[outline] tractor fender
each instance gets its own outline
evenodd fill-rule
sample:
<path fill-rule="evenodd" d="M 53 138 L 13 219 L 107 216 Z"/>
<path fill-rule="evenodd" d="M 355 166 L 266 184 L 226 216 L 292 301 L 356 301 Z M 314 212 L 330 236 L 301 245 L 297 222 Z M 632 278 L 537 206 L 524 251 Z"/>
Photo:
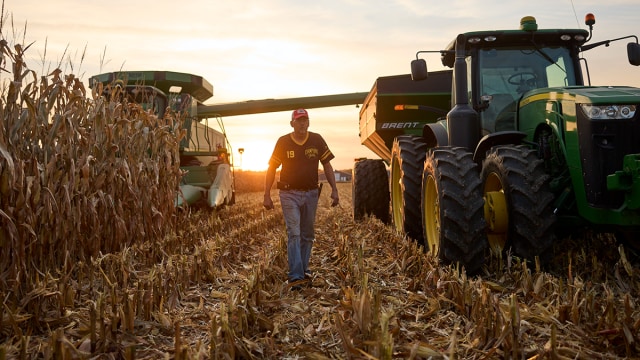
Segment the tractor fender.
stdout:
<path fill-rule="evenodd" d="M 486 156 L 487 151 L 493 147 L 497 145 L 511 144 L 516 145 L 521 144 L 526 137 L 526 135 L 524 132 L 516 131 L 503 131 L 499 132 L 488 134 L 481 138 L 474 152 L 473 160 L 477 163 L 481 163 Z"/>
<path fill-rule="evenodd" d="M 422 135 L 426 143 L 428 148 L 431 148 L 441 146 L 448 146 L 448 133 L 447 129 L 446 120 L 440 120 L 439 122 L 426 124 L 423 126 Z"/>

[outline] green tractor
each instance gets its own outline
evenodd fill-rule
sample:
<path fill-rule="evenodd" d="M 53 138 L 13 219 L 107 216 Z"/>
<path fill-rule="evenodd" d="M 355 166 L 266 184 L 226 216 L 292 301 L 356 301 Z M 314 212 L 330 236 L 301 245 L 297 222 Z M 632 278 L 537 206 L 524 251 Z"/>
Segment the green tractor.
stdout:
<path fill-rule="evenodd" d="M 185 173 L 180 184 L 180 188 L 175 201 L 176 206 L 193 205 L 205 205 L 213 209 L 235 204 L 235 187 L 231 153 L 231 148 L 225 133 L 221 118 L 218 113 L 200 110 L 204 107 L 203 102 L 213 96 L 213 86 L 204 78 L 190 74 L 166 71 L 125 71 L 95 75 L 90 80 L 91 88 L 102 82 L 104 86 L 104 95 L 108 97 L 115 96 L 126 97 L 127 101 L 141 104 L 145 110 L 151 110 L 161 118 L 167 109 L 186 115 L 184 124 L 187 134 L 181 141 L 179 146 L 181 168 Z M 216 130 L 208 125 L 210 117 L 216 119 L 221 131 Z"/>
<path fill-rule="evenodd" d="M 481 270 L 489 249 L 498 254 L 509 249 L 517 256 L 530 260 L 546 256 L 561 232 L 583 229 L 614 233 L 631 247 L 640 248 L 640 147 L 640 89 L 626 86 L 590 86 L 588 63 L 582 54 L 599 46 L 623 39 L 634 38 L 627 46 L 629 64 L 640 66 L 640 46 L 635 35 L 587 44 L 591 37 L 595 18 L 589 13 L 585 20 L 589 29 L 538 29 L 535 17 L 522 18 L 519 30 L 479 31 L 460 34 L 442 51 L 418 51 L 411 65 L 411 75 L 378 78 L 360 112 L 360 135 L 362 143 L 382 158 L 356 161 L 353 172 L 354 218 L 373 215 L 392 223 L 396 229 L 422 244 L 445 263 L 458 263 L 471 273 Z M 426 61 L 418 56 L 431 52 L 440 53 L 442 64 L 454 70 L 427 72 Z"/>

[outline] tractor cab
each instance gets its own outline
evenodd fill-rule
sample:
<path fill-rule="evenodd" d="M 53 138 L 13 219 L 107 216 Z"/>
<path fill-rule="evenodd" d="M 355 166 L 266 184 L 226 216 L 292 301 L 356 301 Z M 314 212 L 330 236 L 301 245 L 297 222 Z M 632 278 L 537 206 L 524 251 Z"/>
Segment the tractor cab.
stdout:
<path fill-rule="evenodd" d="M 454 72 L 452 97 L 455 99 L 456 86 L 467 85 L 469 103 L 479 115 L 483 135 L 501 131 L 515 130 L 517 104 L 524 94 L 535 89 L 581 85 L 583 81 L 579 59 L 580 46 L 587 40 L 588 31 L 579 29 L 557 30 L 538 30 L 534 18 L 526 17 L 521 20 L 520 30 L 484 31 L 471 32 L 463 34 L 465 58 L 466 85 L 456 81 L 456 77 L 461 75 Z M 454 67 L 457 38 L 442 53 L 442 64 L 449 67 Z"/>
<path fill-rule="evenodd" d="M 516 103 L 529 91 L 540 88 L 559 87 L 578 85 L 574 62 L 569 48 L 561 46 L 553 46 L 537 47 L 531 46 L 530 48 L 504 47 L 495 47 L 481 48 L 476 51 L 475 75 L 472 66 L 468 79 L 476 79 L 471 85 L 471 96 L 473 107 L 479 112 L 483 131 L 489 133 L 516 129 Z"/>

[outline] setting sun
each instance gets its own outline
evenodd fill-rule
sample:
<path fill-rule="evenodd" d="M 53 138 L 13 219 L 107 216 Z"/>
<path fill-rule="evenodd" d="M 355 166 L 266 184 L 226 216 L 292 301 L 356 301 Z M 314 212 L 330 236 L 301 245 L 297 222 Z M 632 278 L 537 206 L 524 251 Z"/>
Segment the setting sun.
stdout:
<path fill-rule="evenodd" d="M 236 170 L 249 171 L 264 171 L 268 168 L 268 163 L 274 143 L 273 141 L 268 141 L 256 141 L 248 143 L 239 142 L 234 146 L 233 153 L 233 162 Z M 240 151 L 242 148 L 242 154 Z"/>
<path fill-rule="evenodd" d="M 244 154 L 237 153 L 233 155 L 233 164 L 237 170 L 250 171 L 266 171 L 269 164 L 269 154 L 262 149 L 256 148 L 244 147 Z"/>

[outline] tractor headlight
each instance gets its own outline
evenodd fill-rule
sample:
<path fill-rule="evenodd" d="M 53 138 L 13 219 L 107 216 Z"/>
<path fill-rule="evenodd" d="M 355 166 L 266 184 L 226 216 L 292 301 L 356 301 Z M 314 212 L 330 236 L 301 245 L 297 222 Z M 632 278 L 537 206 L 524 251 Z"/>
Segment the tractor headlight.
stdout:
<path fill-rule="evenodd" d="M 622 119 L 628 119 L 633 118 L 636 112 L 636 105 L 600 105 L 580 104 L 581 108 L 588 118 L 595 120 Z"/>

